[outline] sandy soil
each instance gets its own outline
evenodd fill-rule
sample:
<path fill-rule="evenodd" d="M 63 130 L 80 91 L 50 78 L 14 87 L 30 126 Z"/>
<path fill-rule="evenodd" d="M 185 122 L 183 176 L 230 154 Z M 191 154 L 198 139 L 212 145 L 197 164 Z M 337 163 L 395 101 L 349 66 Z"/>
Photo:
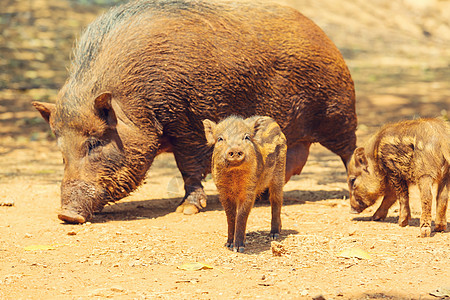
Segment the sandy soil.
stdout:
<path fill-rule="evenodd" d="M 450 232 L 432 234 L 431 238 L 419 238 L 420 203 L 413 188 L 411 225 L 403 229 L 397 225 L 398 206 L 393 206 L 384 222 L 374 222 L 369 219 L 377 205 L 358 215 L 350 215 L 344 168 L 339 158 L 319 145 L 314 145 L 303 173 L 295 177 L 285 186 L 282 216 L 283 230 L 280 239 L 272 245 L 268 237 L 270 225 L 270 205 L 258 202 L 249 216 L 246 253 L 240 254 L 226 250 L 226 219 L 211 178 L 204 182 L 208 196 L 208 207 L 198 215 L 187 216 L 173 212 L 183 196 L 181 179 L 171 154 L 164 154 L 157 157 L 143 186 L 131 196 L 106 208 L 89 223 L 81 225 L 66 225 L 57 219 L 60 193 L 59 184 L 63 174 L 62 159 L 47 126 L 30 106 L 31 100 L 55 101 L 58 87 L 63 83 L 72 41 L 81 28 L 105 7 L 74 5 L 70 2 L 38 0 L 33 2 L 7 1 L 6 12 L 0 14 L 1 40 L 6 46 L 1 49 L 0 100 L 0 205 L 0 252 L 0 299 L 255 299 L 320 299 L 319 295 L 326 299 L 438 299 L 429 293 L 442 288 L 450 289 Z M 320 25 L 335 42 L 344 54 L 356 83 L 359 122 L 358 137 L 362 142 L 383 123 L 420 116 L 448 116 L 450 109 L 450 52 L 449 1 L 347 1 L 285 1 L 281 2 L 297 7 Z M 182 265 L 194 262 L 205 264 L 201 270 L 184 270 Z"/>

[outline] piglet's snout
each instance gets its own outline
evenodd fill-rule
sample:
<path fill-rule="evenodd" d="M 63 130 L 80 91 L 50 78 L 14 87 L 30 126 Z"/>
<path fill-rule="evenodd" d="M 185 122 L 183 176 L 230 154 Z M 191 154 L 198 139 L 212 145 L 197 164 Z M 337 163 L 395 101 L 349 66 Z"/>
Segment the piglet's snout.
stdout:
<path fill-rule="evenodd" d="M 236 147 L 232 147 L 228 149 L 226 154 L 226 158 L 229 163 L 236 164 L 240 163 L 244 160 L 245 156 L 245 155 L 244 151 L 240 148 Z"/>

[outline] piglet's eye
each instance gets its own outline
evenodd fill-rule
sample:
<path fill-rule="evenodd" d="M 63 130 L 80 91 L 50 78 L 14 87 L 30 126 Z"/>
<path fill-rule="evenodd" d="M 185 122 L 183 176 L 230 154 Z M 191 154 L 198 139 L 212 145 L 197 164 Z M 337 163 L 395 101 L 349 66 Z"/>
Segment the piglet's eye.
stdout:
<path fill-rule="evenodd" d="M 244 137 L 244 140 L 249 141 L 251 140 L 250 135 L 246 134 Z"/>
<path fill-rule="evenodd" d="M 223 138 L 222 137 L 218 137 L 217 140 L 217 142 L 222 142 L 223 140 Z"/>
<path fill-rule="evenodd" d="M 356 177 L 351 177 L 349 180 L 350 185 L 353 186 L 354 186 L 356 179 Z"/>

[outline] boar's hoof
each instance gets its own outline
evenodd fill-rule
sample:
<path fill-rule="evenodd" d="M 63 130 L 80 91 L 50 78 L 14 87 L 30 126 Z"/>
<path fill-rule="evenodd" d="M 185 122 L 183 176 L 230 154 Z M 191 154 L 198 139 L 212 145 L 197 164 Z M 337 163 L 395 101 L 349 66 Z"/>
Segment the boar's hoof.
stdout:
<path fill-rule="evenodd" d="M 421 236 L 422 237 L 430 237 L 431 235 L 431 227 L 425 226 L 420 228 Z"/>
<path fill-rule="evenodd" d="M 228 249 L 232 250 L 233 248 L 233 243 L 231 243 L 227 242 L 225 245 Z"/>
<path fill-rule="evenodd" d="M 86 218 L 79 214 L 72 211 L 66 210 L 65 210 L 58 214 L 58 218 L 63 221 L 67 223 L 74 224 L 79 224 L 84 223 L 86 222 Z"/>
<path fill-rule="evenodd" d="M 198 213 L 202 208 L 206 207 L 206 195 L 203 190 L 202 188 L 198 188 L 198 189 L 192 192 L 186 197 L 182 203 L 182 204 L 177 207 L 176 212 L 180 213 L 184 213 L 186 215 L 190 215 Z"/>
<path fill-rule="evenodd" d="M 372 220 L 375 221 L 381 221 L 385 219 L 386 217 L 386 215 L 379 214 L 375 214 L 372 216 Z"/>
<path fill-rule="evenodd" d="M 400 227 L 404 227 L 409 225 L 409 219 L 407 218 L 399 218 L 399 219 L 398 223 Z"/>
<path fill-rule="evenodd" d="M 183 213 L 186 215 L 190 215 L 195 214 L 199 212 L 199 209 L 195 205 L 188 203 L 184 203 L 177 207 L 176 212 L 179 213 Z"/>

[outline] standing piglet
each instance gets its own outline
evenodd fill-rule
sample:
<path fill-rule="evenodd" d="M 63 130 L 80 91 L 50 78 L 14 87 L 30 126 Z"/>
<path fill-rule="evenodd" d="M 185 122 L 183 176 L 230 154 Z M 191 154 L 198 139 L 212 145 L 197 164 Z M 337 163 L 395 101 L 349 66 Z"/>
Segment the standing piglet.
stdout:
<path fill-rule="evenodd" d="M 348 181 L 352 211 L 359 213 L 369 206 L 375 203 L 380 196 L 384 197 L 380 206 L 373 216 L 373 220 L 381 220 L 385 218 L 389 209 L 398 198 L 400 209 L 398 222 L 401 227 L 406 226 L 411 216 L 409 204 L 408 186 L 415 183 L 419 186 L 422 208 L 422 213 L 420 219 L 420 230 L 422 238 L 431 235 L 432 185 L 437 183 L 436 214 L 435 231 L 445 231 L 447 223 L 446 216 L 450 178 L 450 126 L 445 121 L 438 119 L 421 119 L 411 121 L 405 121 L 385 126 L 381 129 L 369 140 L 365 146 L 356 149 L 348 165 Z"/>
<path fill-rule="evenodd" d="M 226 212 L 228 227 L 228 237 L 226 246 L 240 252 L 244 252 L 244 245 L 247 220 L 254 203 L 256 197 L 268 188 L 272 212 L 271 230 L 270 237 L 277 238 L 281 229 L 281 219 L 280 215 L 283 197 L 283 188 L 285 181 L 285 171 L 287 146 L 285 137 L 277 123 L 270 117 L 255 116 L 245 119 L 235 116 L 231 116 L 217 124 L 207 119 L 203 121 L 207 140 L 210 145 L 215 145 L 212 158 L 212 174 L 219 193 L 219 198 Z"/>

